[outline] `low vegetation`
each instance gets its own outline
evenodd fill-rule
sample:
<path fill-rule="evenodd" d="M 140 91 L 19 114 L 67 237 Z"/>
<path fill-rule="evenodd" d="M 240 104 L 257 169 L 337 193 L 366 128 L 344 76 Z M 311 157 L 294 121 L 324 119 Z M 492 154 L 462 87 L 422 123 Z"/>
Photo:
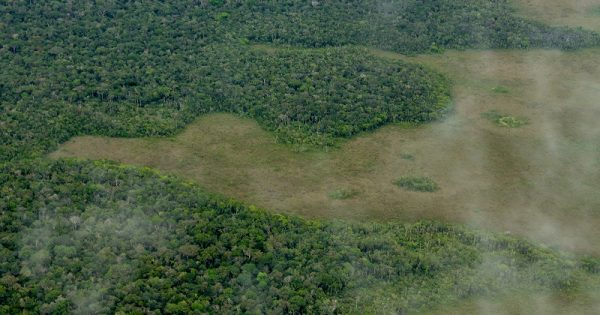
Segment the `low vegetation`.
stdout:
<path fill-rule="evenodd" d="M 518 128 L 526 125 L 530 122 L 527 118 L 521 117 L 515 117 L 508 115 L 502 114 L 497 111 L 493 110 L 488 112 L 483 113 L 482 116 L 497 125 L 497 126 L 509 128 Z"/>
<path fill-rule="evenodd" d="M 449 75 L 454 82 L 454 101 L 457 109 L 445 120 L 414 128 L 396 124 L 360 135 L 327 152 L 292 152 L 289 146 L 276 143 L 273 134 L 264 130 L 252 119 L 226 114 L 204 115 L 175 137 L 130 139 L 99 137 L 77 137 L 64 144 L 50 156 L 113 160 L 133 165 L 148 166 L 195 181 L 210 191 L 237 198 L 270 210 L 311 217 L 365 220 L 413 220 L 417 218 L 440 219 L 469 225 L 476 216 L 480 227 L 511 231 L 516 235 L 573 251 L 600 254 L 596 240 L 600 238 L 600 216 L 594 210 L 600 202 L 600 176 L 592 170 L 598 170 L 600 134 L 596 124 L 600 63 L 598 48 L 571 53 L 541 50 L 523 51 L 450 51 L 441 56 L 425 55 L 410 58 Z M 400 175 L 428 175 L 443 188 L 439 193 L 414 193 L 400 189 L 392 184 Z M 515 117 L 535 117 L 535 121 L 520 129 L 502 128 L 482 117 L 481 113 L 497 110 Z M 344 200 L 331 199 L 328 195 L 332 190 L 350 188 L 360 191 L 360 196 Z M 511 95 L 491 93 L 493 86 L 507 86 Z M 532 228 L 530 222 L 534 222 L 544 216 L 546 225 Z M 415 161 L 401 159 L 403 154 L 413 154 Z M 545 234 L 546 226 L 554 226 L 553 232 Z M 540 93 L 540 81 L 544 84 L 544 93 Z M 582 75 L 580 69 L 585 69 L 590 75 Z M 556 154 L 543 154 L 551 148 Z M 558 171 L 549 174 L 549 167 Z M 586 185 L 573 185 L 577 181 Z"/>
<path fill-rule="evenodd" d="M 412 161 L 416 160 L 415 159 L 414 155 L 408 153 L 404 153 L 400 155 L 401 158 L 405 160 Z"/>
<path fill-rule="evenodd" d="M 577 292 L 594 289 L 598 282 L 600 261 L 589 258 L 580 260 L 504 235 L 491 234 L 438 223 L 354 223 L 310 221 L 288 216 L 268 214 L 251 206 L 209 195 L 188 182 L 160 175 L 148 169 L 139 169 L 103 162 L 80 162 L 62 160 L 54 162 L 20 163 L 2 166 L 0 170 L 0 227 L 0 281 L 1 313 L 139 313 L 152 312 L 170 314 L 249 312 L 256 313 L 380 313 L 386 309 L 398 313 L 420 310 L 470 297 L 486 296 L 510 289 L 534 290 L 538 292 Z"/>
<path fill-rule="evenodd" d="M 593 16 L 600 17 L 600 6 L 596 6 L 592 8 L 589 12 L 589 14 Z"/>
<path fill-rule="evenodd" d="M 329 197 L 333 199 L 342 200 L 353 198 L 359 194 L 359 192 L 351 189 L 339 189 L 329 193 Z"/>
<path fill-rule="evenodd" d="M 511 91 L 507 88 L 503 86 L 497 86 L 493 88 L 492 87 L 492 91 L 496 93 L 502 94 L 506 94 L 510 92 Z"/>
<path fill-rule="evenodd" d="M 393 182 L 397 186 L 410 191 L 423 192 L 435 192 L 440 189 L 437 183 L 436 183 L 431 179 L 427 177 L 417 176 L 404 176 Z"/>

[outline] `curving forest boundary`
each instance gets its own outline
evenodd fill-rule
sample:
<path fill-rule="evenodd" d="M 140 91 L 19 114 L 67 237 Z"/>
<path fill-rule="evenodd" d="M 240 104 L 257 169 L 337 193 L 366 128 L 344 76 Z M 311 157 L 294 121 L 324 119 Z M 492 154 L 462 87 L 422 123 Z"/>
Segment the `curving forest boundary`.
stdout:
<path fill-rule="evenodd" d="M 599 34 L 578 29 L 554 28 L 513 16 L 511 7 L 503 1 L 228 1 L 211 0 L 166 2 L 158 1 L 13 1 L 0 3 L 0 109 L 2 113 L 0 128 L 1 160 L 9 160 L 41 155 L 72 136 L 86 134 L 132 137 L 172 134 L 203 112 L 230 111 L 254 117 L 266 128 L 275 131 L 281 142 L 331 146 L 336 138 L 345 137 L 395 121 L 423 122 L 437 118 L 447 104 L 448 92 L 447 82 L 439 75 L 412 64 L 381 60 L 367 55 L 366 51 L 353 48 L 329 48 L 313 51 L 289 50 L 268 54 L 250 49 L 247 42 L 291 44 L 309 47 L 327 47 L 347 45 L 362 45 L 408 53 L 434 52 L 447 48 L 513 48 L 546 47 L 569 49 L 599 45 Z"/>
<path fill-rule="evenodd" d="M 438 223 L 400 224 L 322 222 L 272 214 L 202 192 L 195 185 L 145 170 L 101 162 L 49 161 L 41 157 L 56 145 L 76 135 L 89 134 L 129 137 L 173 134 L 203 112 L 228 111 L 254 117 L 283 142 L 327 146 L 339 139 L 395 121 L 426 122 L 440 117 L 448 107 L 449 89 L 447 79 L 418 65 L 374 58 L 365 49 L 341 46 L 367 46 L 411 54 L 470 48 L 525 48 L 538 47 L 572 49 L 599 45 L 600 35 L 579 29 L 555 28 L 516 17 L 506 1 L 417 1 L 227 1 L 223 0 L 149 1 L 108 0 L 64 1 L 13 0 L 0 3 L 0 314 L 135 313 L 179 314 L 230 313 L 400 313 L 513 289 L 580 294 L 598 289 L 600 264 L 596 258 L 574 258 L 504 235 L 491 234 Z M 268 51 L 252 49 L 250 43 L 286 44 L 320 49 L 304 50 L 290 48 Z"/>
<path fill-rule="evenodd" d="M 600 260 L 588 258 L 573 258 L 509 236 L 487 233 L 439 223 L 352 223 L 311 221 L 274 214 L 208 194 L 189 183 L 151 171 L 102 162 L 80 162 L 61 160 L 41 163 L 18 163 L 0 168 L 0 199 L 2 236 L 0 240 L 0 298 L 0 314 L 13 314 L 25 311 L 48 314 L 79 313 L 162 313 L 167 314 L 240 313 L 317 314 L 403 312 L 419 310 L 460 299 L 481 297 L 506 290 L 535 290 L 539 293 L 562 292 L 576 294 L 595 291 L 600 284 Z"/>

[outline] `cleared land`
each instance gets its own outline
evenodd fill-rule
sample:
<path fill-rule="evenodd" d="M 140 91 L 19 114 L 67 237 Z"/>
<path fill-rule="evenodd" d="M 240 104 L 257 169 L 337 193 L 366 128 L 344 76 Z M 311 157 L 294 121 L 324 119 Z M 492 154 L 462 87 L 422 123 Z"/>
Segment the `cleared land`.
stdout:
<path fill-rule="evenodd" d="M 518 314 L 541 315 L 558 315 L 567 314 L 590 315 L 597 314 L 600 310 L 599 297 L 597 292 L 590 292 L 573 296 L 574 295 L 540 294 L 532 294 L 529 292 L 520 292 L 519 294 L 501 295 L 495 298 L 477 299 L 473 299 L 454 305 L 447 305 L 441 306 L 436 309 L 422 313 L 422 315 L 451 315 L 474 314 L 511 315 Z"/>
<path fill-rule="evenodd" d="M 583 27 L 592 30 L 600 31 L 600 3 L 596 0 L 512 0 L 519 13 L 529 18 L 535 19 L 551 25 L 560 26 Z"/>
<path fill-rule="evenodd" d="M 597 192 L 600 187 L 600 131 L 596 119 L 600 114 L 600 50 L 587 50 L 571 53 L 535 50 L 527 52 L 507 51 L 470 51 L 411 57 L 374 50 L 376 55 L 419 62 L 445 73 L 454 80 L 455 112 L 444 121 L 415 128 L 401 125 L 392 125 L 350 140 L 339 149 L 328 152 L 294 152 L 288 147 L 276 143 L 273 136 L 259 127 L 255 121 L 225 114 L 215 114 L 202 117 L 178 136 L 171 138 L 122 139 L 99 137 L 77 137 L 66 143 L 51 156 L 115 160 L 125 163 L 148 166 L 196 180 L 209 190 L 244 200 L 269 209 L 308 216 L 353 219 L 378 219 L 401 218 L 406 220 L 432 218 L 464 223 L 515 233 L 573 250 L 599 253 L 600 196 Z M 392 183 L 404 175 L 430 177 L 442 188 L 434 193 L 421 193 L 402 190 Z M 481 116 L 491 111 L 528 119 L 528 124 L 517 128 L 503 128 Z M 348 198 L 332 198 L 340 190 L 355 192 Z"/>

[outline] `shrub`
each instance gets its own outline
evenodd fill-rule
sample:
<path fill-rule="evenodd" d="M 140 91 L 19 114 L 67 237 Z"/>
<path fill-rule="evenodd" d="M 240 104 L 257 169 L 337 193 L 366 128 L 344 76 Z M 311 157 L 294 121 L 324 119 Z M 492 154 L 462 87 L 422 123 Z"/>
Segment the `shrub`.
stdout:
<path fill-rule="evenodd" d="M 483 113 L 482 116 L 492 122 L 501 127 L 512 128 L 518 128 L 528 124 L 529 120 L 523 117 L 516 117 L 500 113 L 494 110 L 489 112 Z"/>
<path fill-rule="evenodd" d="M 434 192 L 440 190 L 439 186 L 431 179 L 427 177 L 415 176 L 403 176 L 393 183 L 400 187 L 410 191 L 423 192 Z"/>
<path fill-rule="evenodd" d="M 414 161 L 415 159 L 414 155 L 406 153 L 402 153 L 400 157 L 405 160 Z"/>
<path fill-rule="evenodd" d="M 357 191 L 350 189 L 338 189 L 340 190 L 336 190 L 329 193 L 329 197 L 333 199 L 343 200 L 345 199 L 349 199 L 354 197 L 359 194 L 358 193 Z"/>
<path fill-rule="evenodd" d="M 503 86 L 497 86 L 493 88 L 492 87 L 492 91 L 496 93 L 502 94 L 506 94 L 510 92 L 509 89 Z"/>

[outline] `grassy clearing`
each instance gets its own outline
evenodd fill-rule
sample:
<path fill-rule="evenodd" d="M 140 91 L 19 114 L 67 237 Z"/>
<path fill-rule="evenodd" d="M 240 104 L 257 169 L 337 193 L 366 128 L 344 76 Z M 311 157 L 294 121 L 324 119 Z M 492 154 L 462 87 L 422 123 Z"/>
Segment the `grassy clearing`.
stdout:
<path fill-rule="evenodd" d="M 597 0 L 511 0 L 518 10 L 517 13 L 524 17 L 536 20 L 551 25 L 559 26 L 582 27 L 592 30 L 600 31 L 600 7 Z"/>
<path fill-rule="evenodd" d="M 505 293 L 494 297 L 490 297 L 475 299 L 469 299 L 456 304 L 448 304 L 417 314 L 422 315 L 469 315 L 473 314 L 502 315 L 524 314 L 537 315 L 560 315 L 567 314 L 590 315 L 598 314 L 598 293 L 594 292 L 577 292 L 557 294 L 549 293 L 536 293 L 518 291 L 520 292 Z"/>
<path fill-rule="evenodd" d="M 488 112 L 482 113 L 482 117 L 483 117 L 496 124 L 497 126 L 509 128 L 518 128 L 526 125 L 530 122 L 527 118 L 521 117 L 515 117 L 499 113 L 498 111 L 493 110 Z"/>
<path fill-rule="evenodd" d="M 403 125 L 392 125 L 353 138 L 331 151 L 293 152 L 288 145 L 277 144 L 274 136 L 250 119 L 228 114 L 214 114 L 203 116 L 177 136 L 170 138 L 127 139 L 99 137 L 78 137 L 67 142 L 51 156 L 117 160 L 124 163 L 153 167 L 197 181 L 209 190 L 266 208 L 311 217 L 388 220 L 394 218 L 413 220 L 422 218 L 448 220 L 526 236 L 568 249 L 600 253 L 597 243 L 600 238 L 600 214 L 591 210 L 600 208 L 600 177 L 595 166 L 600 157 L 597 147 L 600 140 L 597 118 L 600 113 L 597 101 L 600 97 L 600 49 L 566 53 L 554 51 L 503 52 L 469 51 L 412 57 L 376 52 L 387 58 L 407 59 L 445 73 L 454 80 L 454 113 L 445 120 L 416 128 Z M 443 189 L 434 194 L 419 194 L 399 189 L 392 184 L 399 174 L 430 174 Z M 516 117 L 536 117 L 516 134 L 491 124 L 480 115 L 495 110 Z M 361 194 L 353 198 L 335 199 L 328 195 L 334 190 L 349 187 Z M 511 93 L 490 93 L 490 87 L 505 86 Z M 405 153 L 417 158 L 409 162 Z M 533 229 L 530 222 L 540 222 Z"/>
<path fill-rule="evenodd" d="M 600 17 L 600 5 L 595 7 L 594 7 L 589 10 L 589 14 L 592 16 L 596 17 Z"/>
<path fill-rule="evenodd" d="M 440 189 L 439 185 L 431 179 L 427 177 L 417 176 L 404 176 L 395 181 L 394 180 L 394 184 L 401 188 L 409 191 L 422 192 L 435 192 Z"/>

